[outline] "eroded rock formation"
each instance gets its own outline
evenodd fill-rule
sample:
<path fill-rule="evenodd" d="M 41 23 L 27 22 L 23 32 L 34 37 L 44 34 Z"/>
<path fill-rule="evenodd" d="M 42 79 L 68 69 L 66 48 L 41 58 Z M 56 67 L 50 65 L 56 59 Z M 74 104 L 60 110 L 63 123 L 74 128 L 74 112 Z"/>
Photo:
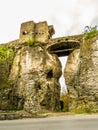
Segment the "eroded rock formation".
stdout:
<path fill-rule="evenodd" d="M 70 101 L 69 99 L 69 109 L 70 111 L 83 112 L 97 112 L 98 110 L 98 68 L 97 70 L 98 66 L 98 43 L 97 36 L 91 39 L 87 39 L 83 40 L 83 41 L 81 45 L 80 50 L 76 50 L 72 52 L 69 56 L 66 67 L 65 68 L 65 78 L 68 89 Z"/>
<path fill-rule="evenodd" d="M 38 46 L 23 46 L 22 48 L 18 50 L 14 59 L 13 65 L 9 76 L 9 79 L 14 81 L 17 83 L 14 83 L 18 97 L 18 98 L 22 99 L 18 102 L 20 102 L 24 101 L 23 108 L 28 111 L 31 112 L 36 112 L 41 110 L 42 109 L 52 110 L 53 111 L 58 110 L 59 102 L 60 91 L 59 78 L 61 75 L 61 65 L 58 59 L 55 55 L 51 55 L 47 52 L 46 52 L 44 47 L 40 46 L 36 45 Z M 22 103 L 18 103 L 19 106 Z"/>
<path fill-rule="evenodd" d="M 83 108 L 84 107 L 89 111 L 95 112 L 98 111 L 98 41 L 98 37 L 95 37 L 95 38 L 84 40 L 81 46 L 80 51 L 80 58 L 79 75 L 79 80 L 78 82 L 79 86 L 78 90 L 79 94 L 78 92 L 80 102 L 79 102 Z"/>
<path fill-rule="evenodd" d="M 43 22 L 35 23 L 32 20 L 21 25 L 20 35 L 19 39 L 8 43 L 4 45 L 4 44 L 0 45 L 0 110 L 25 110 L 31 113 L 35 113 L 42 110 L 58 111 L 60 107 L 59 108 L 60 92 L 60 88 L 59 79 L 61 75 L 61 64 L 58 58 L 60 56 L 68 56 L 68 60 L 65 69 L 64 74 L 68 90 L 69 98 L 69 111 L 92 112 L 98 112 L 98 39 L 98 31 L 94 31 L 92 36 L 92 33 L 88 32 L 84 38 L 83 35 L 70 36 L 59 38 L 52 39 L 52 35 L 55 33 L 53 26 L 48 26 L 47 21 Z M 93 34 L 97 32 L 97 35 Z"/>
<path fill-rule="evenodd" d="M 33 22 L 30 22 L 30 24 L 29 28 L 22 25 L 23 34 L 21 31 L 21 37 L 18 42 L 13 45 L 12 43 L 6 45 L 2 45 L 4 49 L 7 48 L 7 53 L 3 58 L 1 57 L 0 65 L 0 69 L 2 66 L 2 69 L 0 75 L 0 80 L 3 84 L 0 84 L 0 109 L 2 109 L 7 110 L 5 109 L 13 110 L 11 109 L 21 110 L 23 109 L 31 113 L 35 113 L 42 110 L 58 111 L 59 109 L 60 89 L 59 78 L 61 75 L 61 64 L 59 61 L 57 56 L 53 54 L 50 54 L 46 48 L 45 43 L 47 39 L 48 42 L 48 37 L 49 33 L 45 33 L 45 31 L 47 32 L 49 31 L 44 29 L 46 28 L 44 27 L 48 28 L 46 22 L 38 23 L 35 30 L 36 30 L 38 25 L 39 29 L 39 32 L 36 31 L 36 35 L 35 34 L 30 36 L 29 38 L 24 36 L 24 31 L 27 32 L 27 36 L 28 34 L 33 32 L 28 32 L 31 31 L 33 26 Z M 10 58 L 10 51 L 13 52 L 12 58 Z M 36 38 L 33 42 L 31 37 L 35 38 L 36 37 Z M 49 26 L 49 30 L 51 34 L 51 28 Z M 6 62 L 10 60 L 11 64 Z M 44 37 L 42 37 L 42 32 L 43 34 L 44 32 Z M 1 53 L 3 54 L 3 52 L 1 49 Z M 8 59 L 4 58 L 8 56 Z M 12 49 L 8 51 L 11 47 Z M 6 83 L 3 79 L 5 80 L 6 78 Z M 3 63 L 1 62 L 3 59 Z M 26 25 L 28 24 L 27 22 Z"/>

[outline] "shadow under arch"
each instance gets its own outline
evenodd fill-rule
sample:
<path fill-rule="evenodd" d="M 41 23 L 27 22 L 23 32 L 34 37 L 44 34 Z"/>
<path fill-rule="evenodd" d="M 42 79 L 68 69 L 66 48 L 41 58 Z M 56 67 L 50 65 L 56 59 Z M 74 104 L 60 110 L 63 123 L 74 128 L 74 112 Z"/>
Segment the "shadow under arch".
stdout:
<path fill-rule="evenodd" d="M 73 50 L 81 48 L 80 47 L 80 42 L 75 40 L 70 40 L 63 42 L 59 42 L 52 44 L 49 45 L 47 49 L 49 52 L 49 53 L 54 54 L 55 54 L 59 57 L 64 56 L 68 56 Z"/>
<path fill-rule="evenodd" d="M 66 65 L 67 60 L 69 55 L 76 49 L 79 49 L 80 48 L 80 44 L 82 44 L 78 41 L 74 40 L 69 40 L 61 42 L 60 41 L 56 43 L 54 43 L 48 46 L 47 50 L 48 50 L 50 54 L 56 54 L 58 57 L 62 65 L 62 75 L 59 81 L 61 86 L 61 94 L 64 90 L 67 94 L 68 93 L 67 88 L 67 87 L 66 83 L 64 79 L 65 79 L 64 76 L 64 69 Z M 64 60 L 63 58 L 64 56 Z M 66 60 L 65 58 L 66 56 Z M 65 59 L 66 61 L 64 61 Z M 66 88 L 63 88 L 64 87 Z"/>

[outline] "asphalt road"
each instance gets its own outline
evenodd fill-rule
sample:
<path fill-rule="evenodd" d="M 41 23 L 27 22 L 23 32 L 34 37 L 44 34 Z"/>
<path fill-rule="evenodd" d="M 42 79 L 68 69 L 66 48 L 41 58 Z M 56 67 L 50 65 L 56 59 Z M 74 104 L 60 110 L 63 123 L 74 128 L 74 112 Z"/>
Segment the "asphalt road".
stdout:
<path fill-rule="evenodd" d="M 34 119 L 26 119 L 18 120 L 14 120 L 6 121 L 8 120 L 3 121 L 0 121 L 0 130 L 98 130 L 98 115 L 81 115 L 83 116 L 78 115 L 76 116 L 66 116 L 50 117 L 46 118 Z"/>

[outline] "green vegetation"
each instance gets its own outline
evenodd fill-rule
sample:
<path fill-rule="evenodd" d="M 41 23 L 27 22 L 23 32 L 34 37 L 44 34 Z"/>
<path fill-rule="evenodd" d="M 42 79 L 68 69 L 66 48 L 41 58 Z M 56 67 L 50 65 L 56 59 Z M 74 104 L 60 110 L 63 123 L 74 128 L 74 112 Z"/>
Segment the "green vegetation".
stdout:
<path fill-rule="evenodd" d="M 81 102 L 80 106 L 79 106 L 72 111 L 73 112 L 77 114 L 87 114 L 98 113 L 98 109 L 97 109 L 95 104 L 93 103 L 95 102 L 89 102 L 85 104 L 82 104 Z"/>
<path fill-rule="evenodd" d="M 9 109 L 10 110 L 17 110 L 17 106 L 14 104 L 10 104 Z"/>
<path fill-rule="evenodd" d="M 74 110 L 72 111 L 76 114 L 84 114 L 88 113 L 88 114 L 92 113 L 91 108 L 82 107 Z"/>
<path fill-rule="evenodd" d="M 0 89 L 2 89 L 10 86 L 11 82 L 11 81 L 8 80 L 8 76 L 11 68 L 11 66 L 13 62 L 14 54 L 14 50 L 13 49 L 6 46 L 0 46 Z"/>
<path fill-rule="evenodd" d="M 98 30 L 93 30 L 93 31 L 85 33 L 84 32 L 83 38 L 85 39 L 89 39 L 95 37 L 97 34 L 98 36 Z"/>
<path fill-rule="evenodd" d="M 30 39 L 30 37 L 26 43 L 27 45 L 32 46 L 41 46 L 42 48 L 42 45 L 46 44 L 42 42 L 40 42 L 35 40 L 35 38 Z"/>
<path fill-rule="evenodd" d="M 96 27 L 94 27 L 92 28 L 87 26 L 88 30 L 85 31 L 83 35 L 83 39 L 90 39 L 96 36 L 97 34 L 98 36 L 98 31 Z"/>
<path fill-rule="evenodd" d="M 0 60 L 7 60 L 12 61 L 14 56 L 14 52 L 13 49 L 5 46 L 0 46 Z"/>
<path fill-rule="evenodd" d="M 28 39 L 27 44 L 30 46 L 34 46 L 36 44 L 35 39 L 36 38 L 31 38 L 33 39 Z"/>
<path fill-rule="evenodd" d="M 45 114 L 50 112 L 47 110 L 41 110 L 36 113 L 38 114 Z"/>
<path fill-rule="evenodd" d="M 5 75 L 5 77 L 3 76 L 5 78 L 2 82 L 1 80 L 0 87 L 0 89 L 6 88 L 11 86 L 9 85 L 13 82 L 10 80 L 9 81 Z"/>

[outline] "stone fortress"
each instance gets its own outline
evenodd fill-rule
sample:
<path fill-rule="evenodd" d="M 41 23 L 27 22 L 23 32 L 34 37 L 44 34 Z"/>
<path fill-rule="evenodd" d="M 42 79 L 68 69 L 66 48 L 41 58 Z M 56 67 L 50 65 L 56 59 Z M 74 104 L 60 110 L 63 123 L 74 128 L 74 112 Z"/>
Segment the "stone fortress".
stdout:
<path fill-rule="evenodd" d="M 69 98 L 69 102 L 68 107 L 69 107 L 69 111 L 82 110 L 87 112 L 91 111 L 92 112 L 98 112 L 98 35 L 95 35 L 93 38 L 85 39 L 83 35 L 66 36 L 58 38 L 52 38 L 52 36 L 55 32 L 53 26 L 48 26 L 47 21 L 36 23 L 32 21 L 21 23 L 20 35 L 19 39 L 10 42 L 5 44 L 0 44 L 0 110 L 24 110 L 30 113 L 35 113 L 43 110 L 54 111 L 59 111 L 60 92 L 60 88 L 59 79 L 62 73 L 61 68 L 62 70 L 61 64 L 58 57 L 63 56 L 68 56 L 66 67 L 65 65 L 64 75 L 67 86 Z"/>

